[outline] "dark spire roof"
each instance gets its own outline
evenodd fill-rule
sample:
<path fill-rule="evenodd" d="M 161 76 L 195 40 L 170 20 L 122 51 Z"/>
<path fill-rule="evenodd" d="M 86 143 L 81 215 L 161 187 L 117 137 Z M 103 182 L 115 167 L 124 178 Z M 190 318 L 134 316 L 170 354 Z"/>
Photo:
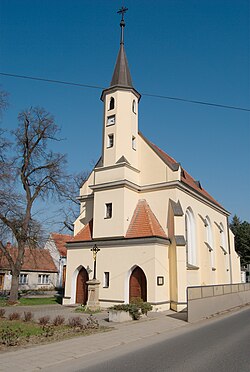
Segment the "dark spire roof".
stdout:
<path fill-rule="evenodd" d="M 129 70 L 128 63 L 125 51 L 124 45 L 125 44 L 121 43 L 114 71 L 110 86 L 120 86 L 132 88 L 132 86 L 133 88 L 131 75 Z"/>
<path fill-rule="evenodd" d="M 140 101 L 141 96 L 140 93 L 135 90 L 132 83 L 132 80 L 125 51 L 124 44 L 124 30 L 125 26 L 124 15 L 128 9 L 123 7 L 117 13 L 122 15 L 122 18 L 120 24 L 121 29 L 120 46 L 119 52 L 117 58 L 116 63 L 111 82 L 109 88 L 103 90 L 101 97 L 102 102 L 107 92 L 108 92 L 112 89 L 117 87 L 123 89 L 131 89 Z"/>

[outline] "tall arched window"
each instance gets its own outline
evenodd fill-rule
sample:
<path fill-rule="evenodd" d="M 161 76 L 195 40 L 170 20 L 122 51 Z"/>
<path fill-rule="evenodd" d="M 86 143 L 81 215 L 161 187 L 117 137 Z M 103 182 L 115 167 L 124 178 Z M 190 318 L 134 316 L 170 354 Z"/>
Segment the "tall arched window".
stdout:
<path fill-rule="evenodd" d="M 186 211 L 185 216 L 185 220 L 186 240 L 186 247 L 187 265 L 197 266 L 197 262 L 196 241 L 196 232 L 194 215 L 190 207 Z"/>
<path fill-rule="evenodd" d="M 220 223 L 220 246 L 222 249 L 225 255 L 226 253 L 227 255 L 226 240 L 225 231 L 224 227 L 222 223 Z"/>
<path fill-rule="evenodd" d="M 115 105 L 115 99 L 112 97 L 111 96 L 109 103 L 109 110 L 110 110 L 114 109 Z"/>
<path fill-rule="evenodd" d="M 208 216 L 206 216 L 205 221 L 206 236 L 205 239 L 206 239 L 205 242 L 209 250 L 210 254 L 210 263 L 212 268 L 216 267 L 215 266 L 215 255 L 214 248 L 213 235 L 211 222 Z"/>
<path fill-rule="evenodd" d="M 132 109 L 133 113 L 136 113 L 136 102 L 137 101 L 133 100 L 132 105 Z"/>

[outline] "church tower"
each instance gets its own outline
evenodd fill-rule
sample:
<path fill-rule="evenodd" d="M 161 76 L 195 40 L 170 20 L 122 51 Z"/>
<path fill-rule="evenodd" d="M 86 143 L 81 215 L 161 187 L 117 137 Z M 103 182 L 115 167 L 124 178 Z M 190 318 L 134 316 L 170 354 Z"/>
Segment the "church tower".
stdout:
<path fill-rule="evenodd" d="M 121 30 L 120 47 L 113 75 L 110 86 L 102 92 L 101 99 L 104 103 L 103 136 L 103 148 L 102 152 L 103 166 L 111 166 L 123 161 L 128 162 L 133 168 L 138 168 L 138 104 L 141 96 L 133 87 L 132 81 L 124 46 L 124 29 L 125 25 L 124 18 L 124 14 L 128 9 L 123 7 L 117 12 L 123 16 L 120 23 Z"/>

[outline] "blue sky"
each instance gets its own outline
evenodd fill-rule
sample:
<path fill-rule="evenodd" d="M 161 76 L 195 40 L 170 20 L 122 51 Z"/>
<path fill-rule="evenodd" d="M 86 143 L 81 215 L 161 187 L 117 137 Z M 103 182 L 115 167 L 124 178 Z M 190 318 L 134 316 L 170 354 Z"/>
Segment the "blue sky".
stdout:
<path fill-rule="evenodd" d="M 250 113 L 143 96 L 143 93 L 163 95 L 250 108 L 250 20 L 249 0 L 128 0 L 123 3 L 130 9 L 126 15 L 125 46 L 134 85 L 142 95 L 139 110 L 139 126 L 144 135 L 178 161 L 196 179 L 200 180 L 203 187 L 228 210 L 242 219 L 250 221 Z M 75 82 L 105 87 L 109 86 L 119 46 L 119 17 L 116 13 L 123 1 L 109 0 L 0 0 L 0 72 Z M 99 158 L 101 150 L 103 105 L 100 100 L 101 90 L 59 85 L 0 76 L 0 82 L 3 89 L 9 92 L 10 107 L 3 117 L 1 125 L 10 129 L 16 126 L 18 112 L 30 106 L 42 106 L 52 113 L 62 129 L 61 136 L 66 139 L 55 146 L 55 150 L 68 153 L 68 167 L 71 172 L 90 170 L 93 163 Z"/>

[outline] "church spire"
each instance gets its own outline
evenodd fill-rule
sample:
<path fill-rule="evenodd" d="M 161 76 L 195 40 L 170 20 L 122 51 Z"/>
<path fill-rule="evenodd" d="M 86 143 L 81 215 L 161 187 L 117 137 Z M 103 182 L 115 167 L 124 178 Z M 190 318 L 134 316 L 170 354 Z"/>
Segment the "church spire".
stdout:
<path fill-rule="evenodd" d="M 122 14 L 122 18 L 120 24 L 121 29 L 121 33 L 120 44 L 124 44 L 124 26 L 125 28 L 124 14 L 127 12 L 128 8 L 122 6 L 122 8 L 116 13 L 121 14 Z"/>
<path fill-rule="evenodd" d="M 117 13 L 122 15 L 122 18 L 120 24 L 121 29 L 120 44 L 120 48 L 116 62 L 116 63 L 113 75 L 110 86 L 112 86 L 110 87 L 116 86 L 126 87 L 133 88 L 131 75 L 129 70 L 128 63 L 125 51 L 124 44 L 124 30 L 125 26 L 124 15 L 128 9 L 128 8 L 122 6 L 122 7 Z"/>

